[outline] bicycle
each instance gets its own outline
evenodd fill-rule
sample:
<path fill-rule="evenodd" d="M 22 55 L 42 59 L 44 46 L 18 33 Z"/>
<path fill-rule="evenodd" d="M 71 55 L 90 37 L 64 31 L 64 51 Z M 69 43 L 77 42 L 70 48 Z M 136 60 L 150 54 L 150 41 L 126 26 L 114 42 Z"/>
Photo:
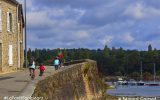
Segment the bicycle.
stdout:
<path fill-rule="evenodd" d="M 31 69 L 31 80 L 34 80 L 35 76 L 34 71 L 34 69 Z"/>

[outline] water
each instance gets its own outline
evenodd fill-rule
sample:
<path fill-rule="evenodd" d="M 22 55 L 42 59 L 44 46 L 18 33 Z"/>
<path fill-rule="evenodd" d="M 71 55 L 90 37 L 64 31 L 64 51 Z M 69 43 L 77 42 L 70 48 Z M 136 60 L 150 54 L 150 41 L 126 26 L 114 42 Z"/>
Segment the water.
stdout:
<path fill-rule="evenodd" d="M 107 93 L 114 96 L 135 96 L 150 97 L 160 97 L 160 86 L 118 86 L 114 89 L 107 90 Z"/>

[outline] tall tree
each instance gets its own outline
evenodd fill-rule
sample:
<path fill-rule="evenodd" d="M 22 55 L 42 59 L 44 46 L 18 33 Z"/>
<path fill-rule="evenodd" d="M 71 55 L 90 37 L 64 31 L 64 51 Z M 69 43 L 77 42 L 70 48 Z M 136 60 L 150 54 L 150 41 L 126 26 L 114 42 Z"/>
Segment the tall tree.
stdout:
<path fill-rule="evenodd" d="M 103 50 L 103 56 L 105 57 L 109 57 L 109 50 L 110 50 L 106 44 Z"/>
<path fill-rule="evenodd" d="M 31 60 L 32 54 L 31 48 L 29 48 L 27 54 L 27 58 L 29 62 L 30 58 Z"/>
<path fill-rule="evenodd" d="M 148 51 L 152 51 L 152 47 L 150 43 L 148 46 Z"/>

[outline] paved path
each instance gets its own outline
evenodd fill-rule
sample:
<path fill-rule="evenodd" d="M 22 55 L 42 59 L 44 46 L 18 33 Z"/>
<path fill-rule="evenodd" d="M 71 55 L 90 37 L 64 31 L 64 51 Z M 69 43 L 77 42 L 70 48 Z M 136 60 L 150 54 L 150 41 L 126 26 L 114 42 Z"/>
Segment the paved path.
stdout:
<path fill-rule="evenodd" d="M 11 73 L 2 75 L 0 75 L 0 100 L 3 100 L 3 97 L 7 96 L 11 97 L 9 96 L 16 96 L 20 94 L 20 93 L 26 86 L 31 80 L 30 76 L 29 75 L 29 71 L 28 69 L 24 69 L 26 70 Z M 41 77 L 37 75 L 39 75 L 39 71 L 40 70 L 36 69 L 36 75 L 35 80 L 40 80 L 48 76 L 54 71 L 54 67 L 52 66 L 46 66 L 45 69 L 46 69 L 44 75 Z"/>

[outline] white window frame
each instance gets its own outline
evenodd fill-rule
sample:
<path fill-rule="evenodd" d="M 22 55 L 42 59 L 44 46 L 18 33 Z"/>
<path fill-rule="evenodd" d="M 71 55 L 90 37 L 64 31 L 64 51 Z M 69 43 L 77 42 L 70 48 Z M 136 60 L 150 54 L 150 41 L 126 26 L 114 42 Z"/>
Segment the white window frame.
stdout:
<path fill-rule="evenodd" d="M 2 32 L 2 10 L 0 6 L 0 32 Z"/>
<path fill-rule="evenodd" d="M 13 63 L 13 46 L 11 45 L 9 45 L 8 54 L 8 61 L 9 65 L 12 65 Z"/>
<path fill-rule="evenodd" d="M 7 31 L 9 32 L 13 32 L 14 23 L 12 22 L 14 22 L 13 19 L 13 14 L 11 12 L 7 12 Z"/>

